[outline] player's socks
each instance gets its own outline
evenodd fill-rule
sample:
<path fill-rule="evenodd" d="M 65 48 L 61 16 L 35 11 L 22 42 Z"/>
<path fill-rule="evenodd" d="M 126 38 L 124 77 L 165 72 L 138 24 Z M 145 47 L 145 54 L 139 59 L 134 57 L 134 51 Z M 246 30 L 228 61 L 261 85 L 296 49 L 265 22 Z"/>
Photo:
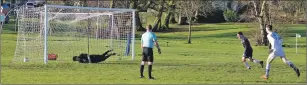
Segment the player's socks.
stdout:
<path fill-rule="evenodd" d="M 260 61 L 260 62 L 262 69 L 264 64 L 263 61 Z"/>
<path fill-rule="evenodd" d="M 269 71 L 271 70 L 267 69 L 266 70 L 266 74 L 265 74 L 267 78 L 269 75 Z"/>
<path fill-rule="evenodd" d="M 292 69 L 293 67 L 293 69 L 296 73 L 298 77 L 300 76 L 300 72 L 298 68 L 296 68 L 296 67 L 292 62 L 288 61 L 287 63 Z"/>
<path fill-rule="evenodd" d="M 144 65 L 141 65 L 140 68 L 140 74 L 141 78 L 144 78 L 143 73 L 144 69 Z"/>
<path fill-rule="evenodd" d="M 152 78 L 152 73 L 151 75 L 152 69 L 152 65 L 148 65 L 148 72 L 149 78 Z"/>
<path fill-rule="evenodd" d="M 245 66 L 249 69 L 251 68 L 249 64 L 247 62 L 243 62 Z"/>
<path fill-rule="evenodd" d="M 298 77 L 300 76 L 300 72 L 298 68 L 296 68 L 295 71 Z"/>
<path fill-rule="evenodd" d="M 253 62 L 256 63 L 260 63 L 260 61 L 259 60 L 253 59 Z"/>
<path fill-rule="evenodd" d="M 270 72 L 269 68 L 270 70 L 270 64 L 267 64 L 266 67 L 266 74 L 265 75 L 268 79 L 269 75 L 269 70 Z"/>
<path fill-rule="evenodd" d="M 295 69 L 296 68 L 294 64 L 292 62 L 288 61 L 287 63 L 291 68 Z"/>

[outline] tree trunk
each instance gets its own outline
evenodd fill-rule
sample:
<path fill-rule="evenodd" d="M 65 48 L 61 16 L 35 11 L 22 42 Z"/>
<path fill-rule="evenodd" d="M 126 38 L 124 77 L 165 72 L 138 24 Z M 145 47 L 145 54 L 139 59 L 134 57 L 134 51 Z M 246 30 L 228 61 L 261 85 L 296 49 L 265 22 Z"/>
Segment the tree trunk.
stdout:
<path fill-rule="evenodd" d="M 174 24 L 175 22 L 176 24 L 175 14 L 173 13 L 171 13 L 170 18 L 170 23 Z"/>
<path fill-rule="evenodd" d="M 192 19 L 189 19 L 189 31 L 188 40 L 188 44 L 191 44 L 191 31 Z"/>
<path fill-rule="evenodd" d="M 88 5 L 87 1 L 85 0 L 83 0 L 83 4 L 82 5 L 83 7 L 87 7 Z"/>
<path fill-rule="evenodd" d="M 163 27 L 161 28 L 165 29 L 168 29 L 169 28 L 169 24 L 171 13 L 172 12 L 169 12 L 166 17 L 164 23 Z"/>
<path fill-rule="evenodd" d="M 175 14 L 176 5 L 174 5 L 174 0 L 172 0 L 170 3 L 169 12 L 171 12 L 169 16 L 170 16 L 169 22 L 172 23 L 176 23 Z"/>
<path fill-rule="evenodd" d="M 165 20 L 163 28 L 163 31 L 165 29 L 169 29 L 169 25 L 170 21 L 172 23 L 176 22 L 174 21 L 172 21 L 172 17 L 173 19 L 174 20 L 175 19 L 174 15 L 175 5 L 173 5 L 173 2 L 174 0 L 169 4 L 171 6 L 168 8 L 168 12 L 166 17 Z"/>
<path fill-rule="evenodd" d="M 181 18 L 182 18 L 180 13 L 179 15 L 178 13 L 178 23 L 176 24 L 182 25 L 182 22 Z"/>
<path fill-rule="evenodd" d="M 159 25 L 161 22 L 161 17 L 157 16 L 155 20 L 155 23 L 154 23 L 152 31 L 159 31 Z"/>
<path fill-rule="evenodd" d="M 138 12 L 136 10 L 135 14 L 135 18 L 136 22 L 134 23 L 136 23 L 136 27 L 138 31 L 144 31 L 145 29 L 142 25 L 140 17 Z"/>
<path fill-rule="evenodd" d="M 139 12 L 137 8 L 137 0 L 132 0 L 130 4 L 130 7 L 128 8 L 133 9 L 137 9 L 137 11 L 135 13 L 135 17 L 136 23 L 135 21 L 136 25 L 136 29 L 139 31 L 145 31 L 145 28 L 143 27 L 142 26 L 141 20 L 139 16 Z"/>
<path fill-rule="evenodd" d="M 114 2 L 116 1 L 112 0 L 110 2 L 110 8 L 114 8 Z"/>
<path fill-rule="evenodd" d="M 260 25 L 261 39 L 261 44 L 264 44 L 266 47 L 268 45 L 267 34 L 265 27 L 264 21 L 263 17 L 260 17 L 258 18 Z"/>
<path fill-rule="evenodd" d="M 255 0 L 254 2 L 253 0 L 254 10 L 254 16 L 257 17 L 258 21 L 260 25 L 260 36 L 258 37 L 261 37 L 257 39 L 257 44 L 262 45 L 263 45 L 267 46 L 268 42 L 266 41 L 268 41 L 266 35 L 267 37 L 267 33 L 265 29 L 265 24 L 263 23 L 265 23 L 264 19 L 264 15 L 268 15 L 267 12 L 268 14 L 267 10 L 267 6 L 266 1 L 262 1 L 261 8 L 259 8 L 260 6 L 260 0 Z"/>
<path fill-rule="evenodd" d="M 156 15 L 155 23 L 153 29 L 153 31 L 160 31 L 161 25 L 161 19 L 163 11 L 163 6 L 161 6 L 161 9 L 160 7 L 159 12 L 157 16 Z"/>
<path fill-rule="evenodd" d="M 198 21 L 198 11 L 196 11 L 194 17 L 192 18 L 194 23 L 197 23 Z"/>

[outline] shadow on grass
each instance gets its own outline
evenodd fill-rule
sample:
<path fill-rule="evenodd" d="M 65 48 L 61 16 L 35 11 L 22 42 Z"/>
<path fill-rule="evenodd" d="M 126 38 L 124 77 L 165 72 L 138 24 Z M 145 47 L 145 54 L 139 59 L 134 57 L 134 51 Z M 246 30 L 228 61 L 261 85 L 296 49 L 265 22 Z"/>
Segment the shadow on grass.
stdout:
<path fill-rule="evenodd" d="M 192 37 L 190 38 L 195 39 L 199 39 L 214 38 L 236 38 L 236 33 L 238 32 L 230 32 L 226 33 L 215 34 L 209 35 L 192 35 Z M 159 36 L 158 38 L 162 39 L 171 40 L 187 40 L 187 35 L 186 37 L 178 36 Z"/>
<path fill-rule="evenodd" d="M 96 64 L 104 64 L 117 65 L 139 65 L 141 63 L 133 62 L 119 62 L 113 61 L 109 61 L 107 62 L 95 63 Z M 111 63 L 114 62 L 116 63 Z"/>
<path fill-rule="evenodd" d="M 211 27 L 193 27 L 192 26 L 191 31 L 193 32 L 197 31 L 195 32 L 200 31 L 211 31 L 224 30 L 235 29 L 239 29 L 236 27 L 223 28 Z M 163 31 L 159 32 L 162 33 L 178 32 L 187 32 L 190 30 L 187 28 L 170 28 L 170 29 Z"/>

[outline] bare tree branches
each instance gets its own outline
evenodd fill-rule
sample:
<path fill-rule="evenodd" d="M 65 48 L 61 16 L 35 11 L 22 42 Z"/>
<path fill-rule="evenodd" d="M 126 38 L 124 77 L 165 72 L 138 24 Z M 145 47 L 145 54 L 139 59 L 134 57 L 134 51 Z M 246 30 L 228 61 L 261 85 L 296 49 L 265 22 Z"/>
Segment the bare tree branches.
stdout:
<path fill-rule="evenodd" d="M 176 1 L 176 3 L 175 3 L 177 7 L 177 13 L 182 16 L 187 17 L 189 24 L 189 29 L 188 44 L 191 44 L 191 27 L 193 19 L 199 15 L 207 16 L 207 13 L 210 13 L 212 5 L 211 6 L 211 1 L 209 0 L 179 0 L 181 1 Z"/>

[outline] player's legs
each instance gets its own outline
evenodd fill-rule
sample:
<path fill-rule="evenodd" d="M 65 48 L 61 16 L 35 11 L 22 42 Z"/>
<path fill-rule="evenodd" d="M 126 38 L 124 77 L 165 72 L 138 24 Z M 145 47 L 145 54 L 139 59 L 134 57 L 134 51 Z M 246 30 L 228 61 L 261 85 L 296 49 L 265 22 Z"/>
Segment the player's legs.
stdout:
<path fill-rule="evenodd" d="M 250 57 L 248 53 L 247 52 L 243 54 L 242 59 L 243 64 L 248 68 L 246 69 L 251 69 L 251 68 L 247 61 L 245 60 Z"/>
<path fill-rule="evenodd" d="M 270 64 L 275 58 L 276 57 L 274 53 L 272 53 L 268 56 L 266 64 L 266 73 L 264 77 L 267 79 L 268 79 L 269 75 L 270 68 Z"/>
<path fill-rule="evenodd" d="M 246 69 L 251 69 L 251 68 L 247 61 L 246 60 L 247 57 L 244 57 L 243 55 L 242 60 L 243 64 L 248 68 Z"/>
<path fill-rule="evenodd" d="M 263 61 L 258 60 L 253 58 L 252 56 L 253 56 L 252 52 L 253 53 L 252 51 L 248 53 L 248 56 L 251 56 L 247 59 L 251 62 L 253 62 L 257 64 L 260 64 L 263 69 Z"/>
<path fill-rule="evenodd" d="M 251 57 L 248 59 L 250 62 L 253 62 L 257 64 L 260 64 L 263 69 L 263 61 L 260 61 Z"/>
<path fill-rule="evenodd" d="M 292 68 L 293 68 L 293 69 L 296 73 L 298 77 L 300 76 L 300 72 L 298 68 L 284 56 L 280 56 L 283 62 L 285 63 Z"/>

